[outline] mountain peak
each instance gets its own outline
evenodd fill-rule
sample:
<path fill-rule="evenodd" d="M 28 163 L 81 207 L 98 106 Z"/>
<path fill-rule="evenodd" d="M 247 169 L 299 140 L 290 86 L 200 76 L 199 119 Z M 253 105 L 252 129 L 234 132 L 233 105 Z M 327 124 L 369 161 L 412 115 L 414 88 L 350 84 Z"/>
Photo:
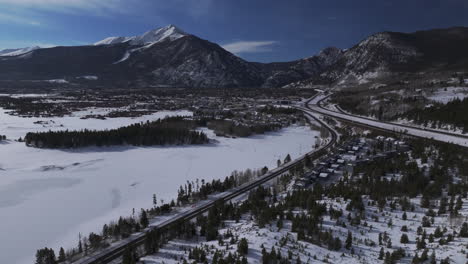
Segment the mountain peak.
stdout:
<path fill-rule="evenodd" d="M 105 45 L 121 43 L 129 42 L 132 45 L 143 45 L 155 43 L 167 40 L 173 41 L 182 37 L 189 35 L 185 32 L 176 26 L 172 24 L 163 27 L 155 28 L 155 29 L 148 31 L 141 35 L 130 37 L 109 37 L 95 43 L 93 45 Z"/>
<path fill-rule="evenodd" d="M 134 45 L 141 45 L 159 42 L 168 39 L 172 41 L 187 35 L 188 34 L 175 26 L 171 24 L 171 25 L 166 26 L 161 28 L 157 28 L 153 30 L 147 32 L 142 35 L 138 36 L 135 37 L 130 43 Z"/>

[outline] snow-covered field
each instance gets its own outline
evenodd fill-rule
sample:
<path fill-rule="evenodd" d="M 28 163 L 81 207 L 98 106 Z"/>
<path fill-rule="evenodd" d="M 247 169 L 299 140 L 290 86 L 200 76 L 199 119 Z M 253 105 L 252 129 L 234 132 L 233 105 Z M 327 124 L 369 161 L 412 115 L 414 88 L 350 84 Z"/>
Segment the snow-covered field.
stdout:
<path fill-rule="evenodd" d="M 436 102 L 446 104 L 451 101 L 457 99 L 463 100 L 464 98 L 468 97 L 468 88 L 466 87 L 448 87 L 444 89 L 441 89 L 443 88 L 437 90 L 427 98 Z"/>
<path fill-rule="evenodd" d="M 53 150 L 29 148 L 22 143 L 13 141 L 31 131 L 40 131 L 70 129 L 95 129 L 114 128 L 141 121 L 152 120 L 169 115 L 181 114 L 190 115 L 188 111 L 176 112 L 162 112 L 137 118 L 118 118 L 103 120 L 78 118 L 90 114 L 91 110 L 77 113 L 73 116 L 60 118 L 22 118 L 8 115 L 0 108 L 0 134 L 6 135 L 9 141 L 0 143 L 0 257 L 0 263 L 32 263 L 36 249 L 43 247 L 75 246 L 78 240 L 78 232 L 86 234 L 92 231 L 99 231 L 103 224 L 122 215 L 130 215 L 133 208 L 151 207 L 153 194 L 166 201 L 175 197 L 179 185 L 184 184 L 187 180 L 223 178 L 233 171 L 265 166 L 275 167 L 278 158 L 283 158 L 289 153 L 294 157 L 307 152 L 315 142 L 314 136 L 320 134 L 305 127 L 290 127 L 274 133 L 246 138 L 233 139 L 216 137 L 211 131 L 206 131 L 210 138 L 216 139 L 218 143 L 204 146 L 174 147 L 125 147 L 89 148 L 77 150 Z M 34 124 L 38 121 L 46 121 Z"/>

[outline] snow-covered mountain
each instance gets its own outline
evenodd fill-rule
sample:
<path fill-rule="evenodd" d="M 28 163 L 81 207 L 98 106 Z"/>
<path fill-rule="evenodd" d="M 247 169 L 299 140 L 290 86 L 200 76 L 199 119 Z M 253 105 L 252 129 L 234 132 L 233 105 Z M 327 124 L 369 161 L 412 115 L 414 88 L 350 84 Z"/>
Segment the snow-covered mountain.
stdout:
<path fill-rule="evenodd" d="M 109 37 L 93 44 L 95 45 L 105 45 L 123 43 L 128 43 L 132 45 L 143 45 L 157 43 L 166 40 L 170 40 L 172 41 L 188 35 L 187 33 L 173 25 L 167 25 L 169 26 L 154 29 L 143 34 L 138 36 L 128 37 Z"/>
<path fill-rule="evenodd" d="M 445 71 L 450 72 L 465 71 L 468 67 L 468 28 L 453 28 L 422 31 L 411 33 L 385 32 L 374 34 L 349 49 L 327 48 L 314 56 L 290 62 L 270 63 L 258 63 L 245 61 L 216 44 L 187 33 L 172 25 L 149 31 L 142 35 L 131 37 L 110 37 L 90 46 L 58 47 L 44 49 L 3 51 L 0 61 L 0 80 L 37 80 L 68 79 L 78 83 L 82 79 L 78 76 L 97 76 L 93 84 L 105 87 L 131 87 L 177 86 L 188 87 L 280 87 L 288 86 L 301 87 L 317 84 L 337 84 L 362 83 L 383 76 L 397 76 L 402 73 L 435 72 Z M 28 52 L 27 56 L 15 56 L 23 53 Z"/>
<path fill-rule="evenodd" d="M 308 86 L 315 84 L 328 84 L 332 83 L 345 85 L 352 84 L 361 84 L 369 82 L 381 77 L 386 78 L 398 77 L 402 74 L 431 73 L 466 71 L 468 64 L 468 51 L 466 47 L 468 43 L 468 27 L 455 27 L 453 28 L 428 30 L 411 33 L 389 32 L 382 32 L 371 35 L 349 49 L 343 51 L 342 56 L 320 73 L 294 84 L 295 87 Z"/>
<path fill-rule="evenodd" d="M 22 55 L 24 54 L 40 48 L 41 47 L 35 46 L 34 47 L 30 47 L 14 49 L 5 49 L 0 51 L 0 56 L 17 56 Z"/>
<path fill-rule="evenodd" d="M 373 34 L 350 49 L 346 50 L 340 60 L 333 67 L 323 74 L 331 80 L 343 78 L 345 79 L 349 78 L 357 80 L 359 82 L 365 82 L 373 78 L 378 77 L 391 72 L 399 65 L 405 65 L 423 55 L 418 49 L 418 46 L 411 43 L 406 40 L 405 36 L 400 33 L 386 32 Z"/>

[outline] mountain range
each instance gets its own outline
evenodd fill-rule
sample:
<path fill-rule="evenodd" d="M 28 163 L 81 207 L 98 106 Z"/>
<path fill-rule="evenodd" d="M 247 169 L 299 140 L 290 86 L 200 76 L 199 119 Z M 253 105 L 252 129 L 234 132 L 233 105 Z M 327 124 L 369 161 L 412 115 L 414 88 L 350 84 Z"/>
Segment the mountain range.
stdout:
<path fill-rule="evenodd" d="M 410 33 L 384 32 L 373 34 L 349 49 L 344 50 L 333 47 L 326 48 L 314 56 L 290 62 L 266 63 L 248 62 L 224 49 L 219 45 L 185 32 L 173 25 L 155 29 L 138 36 L 126 37 L 109 37 L 91 45 L 44 48 L 31 48 L 0 51 L 0 81 L 49 80 L 63 79 L 71 83 L 87 82 L 97 86 L 106 87 L 118 86 L 135 87 L 205 87 L 209 88 L 224 87 L 261 87 L 308 86 L 312 84 L 327 84 L 356 82 L 361 83 L 383 76 L 393 76 L 403 73 L 438 72 L 443 71 L 452 72 L 465 70 L 468 65 L 468 28 L 459 27 L 421 31 Z"/>

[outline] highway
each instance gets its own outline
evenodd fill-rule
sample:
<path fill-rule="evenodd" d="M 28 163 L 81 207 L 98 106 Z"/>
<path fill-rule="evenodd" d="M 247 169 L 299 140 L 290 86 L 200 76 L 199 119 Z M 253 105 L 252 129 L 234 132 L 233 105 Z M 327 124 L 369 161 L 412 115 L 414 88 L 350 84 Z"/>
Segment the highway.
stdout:
<path fill-rule="evenodd" d="M 94 253 L 77 261 L 73 262 L 73 264 L 103 264 L 108 263 L 121 257 L 124 251 L 128 247 L 135 247 L 143 244 L 146 238 L 146 232 L 152 229 L 162 229 L 180 221 L 186 221 L 194 218 L 206 212 L 218 202 L 225 202 L 237 197 L 283 174 L 304 160 L 308 156 L 312 161 L 327 154 L 339 141 L 339 134 L 331 127 L 319 119 L 309 112 L 304 112 L 307 117 L 314 120 L 319 123 L 330 131 L 331 138 L 327 144 L 283 165 L 268 172 L 254 181 L 242 185 L 224 193 L 216 199 L 204 201 L 201 205 L 188 211 L 176 215 L 172 218 L 165 221 L 154 226 L 149 227 L 141 233 L 135 234 L 121 241 L 114 243 L 109 247 Z"/>
<path fill-rule="evenodd" d="M 437 141 L 456 144 L 461 146 L 468 147 L 468 136 L 455 134 L 451 133 L 429 129 L 418 128 L 410 126 L 387 122 L 384 122 L 368 118 L 350 114 L 344 112 L 334 111 L 324 108 L 321 104 L 328 96 L 320 92 L 318 95 L 313 97 L 305 103 L 305 109 L 302 110 L 307 110 L 311 113 L 317 113 L 340 120 L 345 121 L 367 127 L 391 132 L 402 133 L 412 136 L 423 138 L 433 139 Z"/>

